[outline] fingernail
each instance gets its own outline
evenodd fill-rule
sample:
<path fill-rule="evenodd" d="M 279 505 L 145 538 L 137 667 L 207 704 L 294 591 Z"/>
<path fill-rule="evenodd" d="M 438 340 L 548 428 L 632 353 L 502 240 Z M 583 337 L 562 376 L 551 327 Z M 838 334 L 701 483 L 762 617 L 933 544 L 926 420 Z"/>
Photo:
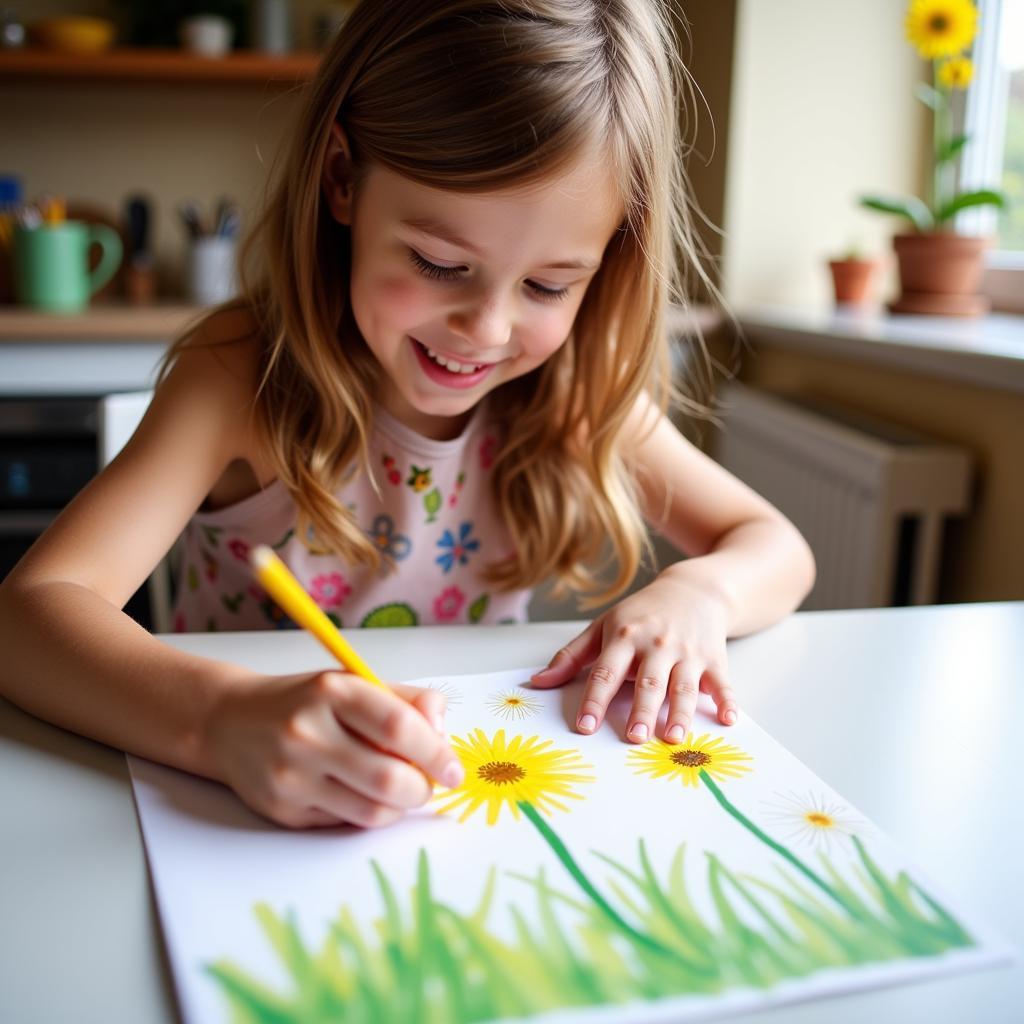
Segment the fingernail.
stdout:
<path fill-rule="evenodd" d="M 666 739 L 668 742 L 673 744 L 681 742 L 684 738 L 685 734 L 683 727 L 679 725 L 674 725 L 666 731 Z"/>
<path fill-rule="evenodd" d="M 454 788 L 460 785 L 464 780 L 464 771 L 463 767 L 459 761 L 451 761 L 443 771 L 439 780 L 444 787 L 449 788 Z"/>
<path fill-rule="evenodd" d="M 724 717 L 726 724 L 733 724 L 736 719 L 736 715 L 732 710 L 725 712 Z"/>
<path fill-rule="evenodd" d="M 534 673 L 534 674 L 530 677 L 534 679 L 542 677 L 549 674 L 554 671 L 552 667 L 548 666 Z"/>
<path fill-rule="evenodd" d="M 638 722 L 633 725 L 630 729 L 628 735 L 635 740 L 643 741 L 647 739 L 648 735 L 648 728 L 646 724 Z"/>
<path fill-rule="evenodd" d="M 578 728 L 584 732 L 592 732 L 596 726 L 596 717 L 590 714 L 585 714 L 578 720 Z"/>
<path fill-rule="evenodd" d="M 443 735 L 445 730 L 443 714 L 437 713 L 431 715 L 430 721 L 437 732 Z"/>

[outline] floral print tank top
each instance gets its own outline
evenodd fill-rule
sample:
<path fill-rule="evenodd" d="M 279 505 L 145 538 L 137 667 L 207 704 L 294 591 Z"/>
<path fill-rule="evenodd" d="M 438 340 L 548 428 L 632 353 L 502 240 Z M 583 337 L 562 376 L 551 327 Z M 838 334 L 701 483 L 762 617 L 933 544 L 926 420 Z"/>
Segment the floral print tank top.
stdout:
<path fill-rule="evenodd" d="M 255 582 L 247 561 L 251 547 L 261 544 L 271 545 L 336 626 L 349 627 L 525 622 L 530 591 L 498 592 L 481 577 L 483 567 L 511 553 L 511 546 L 493 505 L 490 476 L 497 440 L 480 407 L 458 439 L 440 441 L 422 437 L 378 407 L 370 444 L 370 463 L 379 485 L 379 496 L 364 472 L 356 473 L 336 494 L 381 552 L 390 556 L 381 569 L 348 565 L 336 556 L 311 553 L 296 534 L 296 507 L 280 480 L 232 506 L 194 514 L 184 532 L 174 616 L 175 631 L 253 630 L 294 626 Z"/>

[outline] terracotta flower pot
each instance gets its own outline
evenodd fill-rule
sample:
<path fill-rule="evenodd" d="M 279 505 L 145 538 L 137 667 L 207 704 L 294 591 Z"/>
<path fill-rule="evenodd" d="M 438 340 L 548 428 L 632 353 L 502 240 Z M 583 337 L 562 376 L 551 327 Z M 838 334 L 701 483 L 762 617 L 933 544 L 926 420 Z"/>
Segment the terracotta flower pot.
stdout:
<path fill-rule="evenodd" d="M 949 232 L 923 232 L 895 235 L 893 241 L 899 268 L 901 295 L 888 308 L 894 313 L 905 313 L 970 316 L 983 314 L 988 308 L 988 300 L 976 293 L 984 266 L 984 253 L 990 244 L 987 238 L 964 236 Z"/>
<path fill-rule="evenodd" d="M 866 303 L 869 299 L 871 286 L 877 264 L 872 260 L 851 259 L 831 260 L 829 264 L 833 282 L 835 301 L 837 305 L 858 305 Z"/>

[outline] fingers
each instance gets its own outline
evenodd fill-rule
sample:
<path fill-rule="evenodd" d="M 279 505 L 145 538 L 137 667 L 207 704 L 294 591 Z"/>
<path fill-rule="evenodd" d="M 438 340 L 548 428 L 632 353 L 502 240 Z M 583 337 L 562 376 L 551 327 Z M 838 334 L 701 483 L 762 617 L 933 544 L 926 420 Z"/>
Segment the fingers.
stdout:
<path fill-rule="evenodd" d="M 402 816 L 402 811 L 373 800 L 345 785 L 325 775 L 314 782 L 304 781 L 301 793 L 291 793 L 286 786 L 268 809 L 268 815 L 279 824 L 292 828 L 326 827 L 342 825 L 353 825 L 365 828 L 376 828 L 391 824 Z"/>
<path fill-rule="evenodd" d="M 735 724 L 738 716 L 738 708 L 734 693 L 722 672 L 714 669 L 708 669 L 701 680 L 700 685 L 700 690 L 710 694 L 717 707 L 717 717 L 719 722 L 725 725 Z"/>
<path fill-rule="evenodd" d="M 337 719 L 345 729 L 354 732 L 374 746 L 416 766 L 442 785 L 451 788 L 462 783 L 464 773 L 461 763 L 444 739 L 422 713 L 396 693 L 377 687 L 351 676 L 328 672 L 315 677 L 314 683 L 321 687 L 330 701 Z"/>
<path fill-rule="evenodd" d="M 632 742 L 643 743 L 653 736 L 658 715 L 663 704 L 673 665 L 663 657 L 649 657 L 642 660 L 635 676 L 634 698 L 626 731 L 626 738 Z"/>
<path fill-rule="evenodd" d="M 391 684 L 392 690 L 408 703 L 417 708 L 420 712 L 437 732 L 443 734 L 445 730 L 444 716 L 447 708 L 447 699 L 444 694 L 434 689 L 410 686 L 403 684 Z"/>
<path fill-rule="evenodd" d="M 601 647 L 601 632 L 600 619 L 594 622 L 555 654 L 546 668 L 534 674 L 531 678 L 531 685 L 537 688 L 548 688 L 561 685 L 572 679 L 588 664 L 595 658 Z"/>
<path fill-rule="evenodd" d="M 599 727 L 605 716 L 609 704 L 626 677 L 634 658 L 634 647 L 623 640 L 615 640 L 604 649 L 590 670 L 580 704 L 576 725 L 579 732 L 587 734 L 592 733 Z"/>
<path fill-rule="evenodd" d="M 668 743 L 682 743 L 690 729 L 696 708 L 699 690 L 700 670 L 694 663 L 678 662 L 673 667 L 670 674 L 668 688 L 669 707 L 664 738 Z"/>

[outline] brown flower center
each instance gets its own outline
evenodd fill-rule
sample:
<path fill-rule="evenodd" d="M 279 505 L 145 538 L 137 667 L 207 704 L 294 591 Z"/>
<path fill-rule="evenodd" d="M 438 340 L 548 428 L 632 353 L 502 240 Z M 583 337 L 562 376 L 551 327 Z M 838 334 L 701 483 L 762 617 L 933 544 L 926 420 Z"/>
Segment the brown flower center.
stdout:
<path fill-rule="evenodd" d="M 681 766 L 688 767 L 701 767 L 711 762 L 712 760 L 711 756 L 702 751 L 693 749 L 685 749 L 672 752 L 670 757 L 673 762 Z"/>
<path fill-rule="evenodd" d="M 930 18 L 929 25 L 931 31 L 937 34 L 941 34 L 945 32 L 949 29 L 949 19 L 945 14 L 937 13 Z"/>
<path fill-rule="evenodd" d="M 502 785 L 516 782 L 524 778 L 525 773 L 521 766 L 513 762 L 505 761 L 495 761 L 479 766 L 477 775 L 482 779 L 494 785 Z"/>

